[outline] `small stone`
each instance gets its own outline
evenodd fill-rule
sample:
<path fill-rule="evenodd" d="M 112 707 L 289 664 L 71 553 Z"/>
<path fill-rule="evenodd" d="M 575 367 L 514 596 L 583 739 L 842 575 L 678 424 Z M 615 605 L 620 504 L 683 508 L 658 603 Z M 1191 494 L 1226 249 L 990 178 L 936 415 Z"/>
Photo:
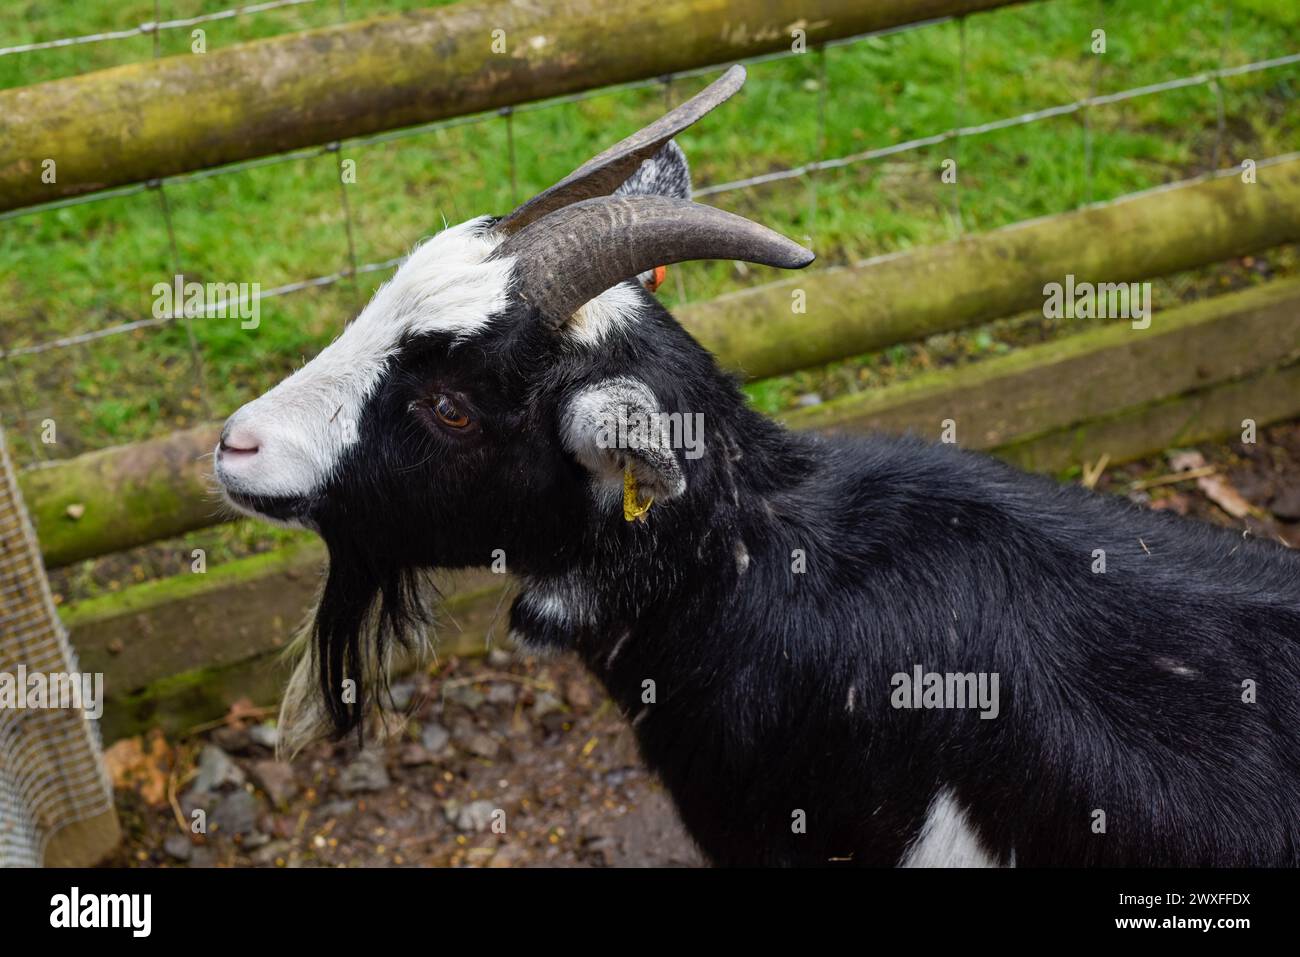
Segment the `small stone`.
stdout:
<path fill-rule="evenodd" d="M 540 719 L 564 709 L 563 702 L 555 695 L 548 691 L 544 691 L 536 696 L 532 709 L 534 719 Z"/>
<path fill-rule="evenodd" d="M 225 786 L 241 787 L 247 778 L 244 773 L 222 749 L 212 744 L 204 745 L 200 755 L 198 773 L 194 779 L 191 790 L 201 792 L 214 792 Z"/>
<path fill-rule="evenodd" d="M 484 800 L 477 800 L 461 806 L 458 802 L 448 802 L 443 810 L 449 822 L 463 832 L 484 832 L 490 827 L 495 808 L 491 802 Z"/>
<path fill-rule="evenodd" d="M 517 693 L 514 684 L 506 682 L 497 682 L 489 685 L 486 697 L 489 703 L 500 705 L 513 705 Z"/>
<path fill-rule="evenodd" d="M 465 749 L 475 755 L 489 760 L 497 758 L 501 746 L 494 738 L 485 733 L 480 732 L 468 736 L 464 742 Z"/>
<path fill-rule="evenodd" d="M 484 693 L 469 685 L 456 685 L 446 689 L 445 694 L 446 700 L 459 704 L 466 708 L 473 710 L 482 705 L 485 699 Z"/>
<path fill-rule="evenodd" d="M 260 812 L 260 807 L 256 798 L 247 791 L 241 789 L 224 796 L 210 814 L 209 823 L 217 833 L 225 835 L 240 835 L 252 833 L 256 828 L 257 818 Z"/>
<path fill-rule="evenodd" d="M 616 768 L 605 773 L 604 780 L 607 786 L 617 788 L 623 786 L 628 779 L 631 773 L 631 769 L 627 768 Z"/>
<path fill-rule="evenodd" d="M 565 690 L 565 696 L 571 706 L 580 711 L 587 711 L 592 705 L 592 694 L 586 682 L 578 679 L 573 679 L 567 683 Z"/>
<path fill-rule="evenodd" d="M 520 866 L 526 860 L 527 854 L 526 848 L 511 844 L 506 844 L 497 849 L 496 853 L 491 860 L 488 866 L 492 868 L 507 868 Z"/>
<path fill-rule="evenodd" d="M 391 698 L 390 706 L 397 711 L 406 711 L 410 706 L 415 696 L 417 689 L 415 681 L 409 679 L 392 684 L 389 690 Z"/>
<path fill-rule="evenodd" d="M 434 759 L 432 754 L 422 745 L 415 743 L 409 743 L 402 746 L 398 753 L 398 762 L 404 767 L 413 767 L 433 763 Z"/>
<path fill-rule="evenodd" d="M 384 755 L 377 749 L 369 749 L 361 752 L 354 761 L 345 768 L 338 778 L 338 789 L 345 794 L 361 793 L 378 791 L 388 787 L 391 782 L 384 763 Z"/>
<path fill-rule="evenodd" d="M 453 739 L 457 747 L 471 754 L 488 759 L 492 759 L 496 757 L 500 749 L 500 744 L 496 739 L 467 722 L 456 725 L 453 734 Z"/>
<path fill-rule="evenodd" d="M 211 741 L 217 746 L 228 753 L 242 753 L 248 750 L 251 741 L 249 731 L 240 726 L 218 728 L 211 733 Z"/>
<path fill-rule="evenodd" d="M 251 859 L 255 864 L 264 866 L 276 864 L 277 859 L 288 860 L 293 845 L 288 840 L 276 840 L 264 845 L 251 855 Z"/>
<path fill-rule="evenodd" d="M 74 520 L 78 520 L 82 518 L 86 511 L 86 506 L 81 503 L 74 503 L 68 505 L 65 512 L 68 517 Z"/>
<path fill-rule="evenodd" d="M 189 861 L 193 855 L 194 845 L 188 837 L 178 834 L 171 834 L 163 841 L 163 850 L 170 857 L 178 861 L 185 862 Z"/>
<path fill-rule="evenodd" d="M 249 772 L 255 783 L 268 797 L 275 806 L 284 807 L 298 792 L 298 786 L 291 767 L 285 763 L 273 760 L 259 760 L 249 765 Z"/>
<path fill-rule="evenodd" d="M 278 729 L 274 724 L 268 722 L 256 725 L 249 729 L 249 737 L 253 743 L 273 750 L 277 747 L 279 738 Z"/>
<path fill-rule="evenodd" d="M 437 722 L 428 722 L 423 727 L 421 733 L 421 745 L 431 754 L 439 754 L 445 749 L 450 739 L 450 732 L 441 724 Z"/>
<path fill-rule="evenodd" d="M 513 661 L 513 656 L 509 651 L 503 648 L 493 648 L 488 653 L 487 659 L 490 666 L 498 669 L 508 667 Z"/>
<path fill-rule="evenodd" d="M 800 407 L 810 407 L 820 405 L 824 401 L 821 395 L 815 392 L 800 394 L 796 400 L 796 405 Z"/>
<path fill-rule="evenodd" d="M 179 801 L 183 817 L 188 821 L 193 821 L 194 810 L 202 810 L 206 815 L 218 796 L 208 791 L 190 789 L 180 796 Z"/>
<path fill-rule="evenodd" d="M 271 836 L 261 832 L 254 832 L 244 836 L 240 842 L 240 846 L 247 851 L 255 850 L 264 846 L 271 841 Z"/>

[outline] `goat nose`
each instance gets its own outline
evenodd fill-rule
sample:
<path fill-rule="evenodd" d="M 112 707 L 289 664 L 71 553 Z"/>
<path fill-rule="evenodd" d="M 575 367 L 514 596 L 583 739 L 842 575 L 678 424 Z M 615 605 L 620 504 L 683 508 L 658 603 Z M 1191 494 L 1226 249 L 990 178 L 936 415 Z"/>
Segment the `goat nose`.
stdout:
<path fill-rule="evenodd" d="M 240 455 L 251 455 L 257 453 L 261 445 L 259 438 L 250 430 L 244 427 L 232 427 L 228 422 L 222 433 L 220 441 L 220 447 L 223 454 Z"/>

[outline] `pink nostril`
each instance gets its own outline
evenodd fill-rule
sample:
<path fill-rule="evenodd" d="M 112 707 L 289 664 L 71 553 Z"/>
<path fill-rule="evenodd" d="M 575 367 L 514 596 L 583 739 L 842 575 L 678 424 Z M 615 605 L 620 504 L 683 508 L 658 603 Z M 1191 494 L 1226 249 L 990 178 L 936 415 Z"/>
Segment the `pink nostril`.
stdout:
<path fill-rule="evenodd" d="M 257 453 L 260 447 L 260 443 L 257 437 L 250 432 L 241 429 L 227 430 L 221 437 L 221 449 L 224 454 L 239 455 L 251 455 Z"/>

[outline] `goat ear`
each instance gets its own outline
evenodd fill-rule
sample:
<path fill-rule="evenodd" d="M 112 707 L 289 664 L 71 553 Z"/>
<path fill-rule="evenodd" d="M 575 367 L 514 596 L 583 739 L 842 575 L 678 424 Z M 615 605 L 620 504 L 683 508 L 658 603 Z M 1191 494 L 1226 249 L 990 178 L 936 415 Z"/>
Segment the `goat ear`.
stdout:
<path fill-rule="evenodd" d="M 637 195 L 655 195 L 687 200 L 692 196 L 692 185 L 688 162 L 684 153 L 674 139 L 670 140 L 651 157 L 645 160 L 637 170 L 614 192 L 616 196 Z"/>
<path fill-rule="evenodd" d="M 645 383 L 629 378 L 614 378 L 584 389 L 570 398 L 565 405 L 561 419 L 562 434 L 566 447 L 597 479 L 612 484 L 621 481 L 625 471 L 630 470 L 642 494 L 652 496 L 658 501 L 665 501 L 682 494 L 686 487 L 685 477 L 672 447 L 670 430 L 662 428 L 658 401 Z"/>

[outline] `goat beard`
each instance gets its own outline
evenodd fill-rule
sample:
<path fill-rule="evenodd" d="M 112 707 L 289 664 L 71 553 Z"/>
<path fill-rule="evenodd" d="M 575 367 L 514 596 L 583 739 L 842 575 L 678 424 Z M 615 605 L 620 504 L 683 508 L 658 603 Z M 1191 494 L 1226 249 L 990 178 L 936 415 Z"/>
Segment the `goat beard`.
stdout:
<path fill-rule="evenodd" d="M 289 758 L 320 737 L 338 740 L 354 731 L 364 739 L 366 719 L 386 698 L 390 703 L 389 678 L 398 659 L 420 661 L 431 650 L 432 608 L 438 596 L 429 570 L 397 566 L 351 542 L 325 538 L 330 558 L 327 573 L 311 613 L 300 627 L 285 654 L 296 661 L 280 708 L 278 750 Z"/>

